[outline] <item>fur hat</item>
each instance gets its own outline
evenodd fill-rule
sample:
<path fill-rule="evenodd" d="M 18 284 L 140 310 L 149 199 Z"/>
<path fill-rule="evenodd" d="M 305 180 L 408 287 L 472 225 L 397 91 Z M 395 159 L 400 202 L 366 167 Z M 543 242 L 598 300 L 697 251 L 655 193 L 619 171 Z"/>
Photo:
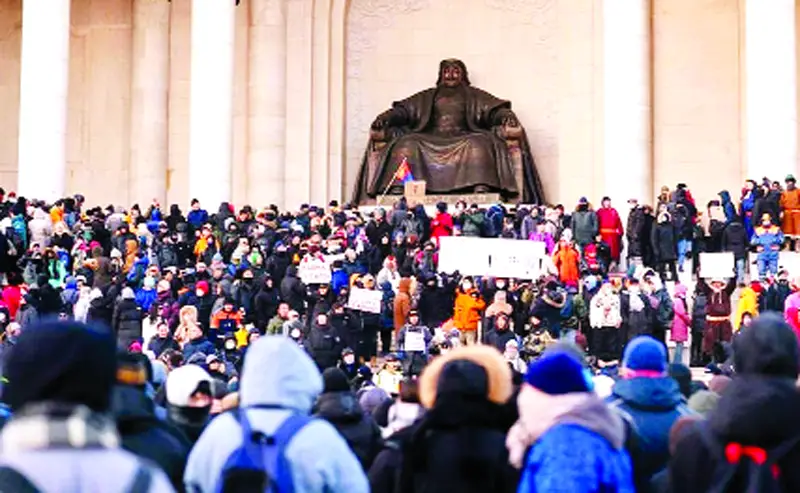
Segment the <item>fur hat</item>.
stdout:
<path fill-rule="evenodd" d="M 493 347 L 481 345 L 459 347 L 436 359 L 425 368 L 420 378 L 419 389 L 420 401 L 427 410 L 434 407 L 439 396 L 445 393 L 460 392 L 472 393 L 481 391 L 490 402 L 497 404 L 506 404 L 512 393 L 512 385 L 511 370 L 500 352 Z"/>
<path fill-rule="evenodd" d="M 667 369 L 667 355 L 663 344 L 649 336 L 638 336 L 629 342 L 624 351 L 623 358 L 623 365 L 627 370 L 651 372 L 665 373 Z"/>
<path fill-rule="evenodd" d="M 580 392 L 590 392 L 593 387 L 587 372 L 581 363 L 574 357 L 566 352 L 562 351 L 543 355 L 541 358 L 529 365 L 525 378 L 525 383 L 549 395 L 559 395 Z"/>

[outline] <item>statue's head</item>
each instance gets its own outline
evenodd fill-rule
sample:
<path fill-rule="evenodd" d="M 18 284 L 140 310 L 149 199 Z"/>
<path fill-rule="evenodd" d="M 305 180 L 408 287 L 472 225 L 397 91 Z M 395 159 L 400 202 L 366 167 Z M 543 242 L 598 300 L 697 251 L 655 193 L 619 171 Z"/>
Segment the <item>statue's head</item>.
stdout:
<path fill-rule="evenodd" d="M 445 59 L 440 62 L 439 73 L 436 86 L 455 87 L 463 84 L 466 85 L 470 85 L 466 66 L 463 61 L 456 59 Z"/>

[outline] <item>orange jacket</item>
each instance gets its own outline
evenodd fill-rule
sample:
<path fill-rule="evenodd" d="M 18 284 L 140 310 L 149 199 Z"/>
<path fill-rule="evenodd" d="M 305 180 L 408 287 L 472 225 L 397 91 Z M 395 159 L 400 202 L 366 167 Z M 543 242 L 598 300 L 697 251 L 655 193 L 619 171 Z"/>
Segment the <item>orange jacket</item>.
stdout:
<path fill-rule="evenodd" d="M 476 331 L 481 317 L 481 312 L 486 306 L 484 300 L 479 296 L 474 298 L 471 293 L 479 293 L 475 288 L 465 292 L 459 288 L 456 297 L 454 307 L 454 315 L 453 319 L 456 327 L 461 331 Z"/>
<path fill-rule="evenodd" d="M 411 299 L 410 290 L 411 282 L 410 278 L 403 278 L 399 281 L 398 292 L 394 300 L 393 313 L 394 328 L 397 333 L 406 324 L 408 314 L 411 309 Z"/>
<path fill-rule="evenodd" d="M 571 247 L 565 247 L 559 246 L 553 257 L 553 262 L 559 273 L 559 279 L 564 284 L 577 285 L 579 280 L 579 254 L 575 248 Z"/>

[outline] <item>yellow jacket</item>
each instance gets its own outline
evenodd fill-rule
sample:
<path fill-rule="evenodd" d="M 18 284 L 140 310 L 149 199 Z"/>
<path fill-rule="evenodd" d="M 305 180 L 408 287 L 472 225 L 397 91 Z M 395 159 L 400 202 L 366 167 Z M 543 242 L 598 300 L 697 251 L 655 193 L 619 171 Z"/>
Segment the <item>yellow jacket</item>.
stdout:
<path fill-rule="evenodd" d="M 739 332 L 742 317 L 745 313 L 749 313 L 754 317 L 758 315 L 758 294 L 752 288 L 748 286 L 741 291 L 733 323 L 734 331 Z"/>

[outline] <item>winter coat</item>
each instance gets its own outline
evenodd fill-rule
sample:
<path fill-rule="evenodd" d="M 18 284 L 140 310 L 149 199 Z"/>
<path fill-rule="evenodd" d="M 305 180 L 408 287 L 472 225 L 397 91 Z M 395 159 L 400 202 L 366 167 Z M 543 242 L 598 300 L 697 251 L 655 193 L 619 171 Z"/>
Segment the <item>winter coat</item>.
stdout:
<path fill-rule="evenodd" d="M 706 312 L 707 298 L 704 292 L 699 292 L 695 294 L 692 307 L 691 320 L 691 329 L 693 333 L 701 333 L 705 332 L 706 326 Z"/>
<path fill-rule="evenodd" d="M 411 309 L 412 302 L 410 293 L 411 279 L 409 278 L 402 278 L 399 283 L 398 292 L 394 300 L 394 317 L 393 315 L 394 328 L 397 333 L 406 323 L 408 314 Z"/>
<path fill-rule="evenodd" d="M 784 312 L 786 300 L 791 293 L 791 288 L 788 282 L 778 281 L 770 286 L 761 298 L 763 301 L 763 309 L 760 311 L 775 311 L 780 313 Z"/>
<path fill-rule="evenodd" d="M 625 426 L 620 418 L 616 416 L 598 399 L 594 398 L 563 415 L 537 439 L 527 455 L 518 489 L 519 493 L 569 492 L 576 493 L 612 492 L 617 493 L 634 493 L 630 458 L 624 448 L 625 438 Z"/>
<path fill-rule="evenodd" d="M 165 351 L 169 350 L 173 350 L 182 351 L 179 345 L 172 337 L 168 336 L 162 339 L 157 336 L 151 339 L 145 350 L 152 351 L 156 357 L 160 357 Z"/>
<path fill-rule="evenodd" d="M 290 308 L 301 314 L 305 314 L 305 309 L 306 287 L 297 275 L 297 267 L 292 265 L 287 268 L 286 274 L 280 285 L 280 291 L 281 299 L 289 304 Z"/>
<path fill-rule="evenodd" d="M 285 337 L 263 338 L 249 348 L 240 385 L 240 409 L 244 409 L 253 430 L 271 436 L 292 411 L 307 415 L 322 389 L 322 379 L 316 367 L 295 343 Z M 314 419 L 295 435 L 284 450 L 291 472 L 295 491 L 306 493 L 369 493 L 369 488 L 363 470 L 343 438 L 327 420 Z M 191 451 L 184 475 L 184 480 L 187 490 L 202 493 L 214 493 L 227 459 L 242 443 L 242 430 L 232 413 L 224 413 L 210 422 Z"/>
<path fill-rule="evenodd" d="M 571 217 L 570 228 L 573 233 L 573 237 L 577 245 L 584 246 L 594 241 L 599 229 L 599 225 L 596 213 L 592 210 L 580 210 L 574 212 Z"/>
<path fill-rule="evenodd" d="M 143 314 L 141 308 L 138 307 L 135 300 L 127 299 L 123 299 L 115 306 L 112 321 L 112 327 L 116 335 L 119 347 L 126 349 L 134 341 L 142 337 L 142 324 Z"/>
<path fill-rule="evenodd" d="M 438 213 L 431 222 L 431 237 L 437 240 L 441 237 L 446 236 L 451 236 L 453 231 L 454 225 L 453 219 L 450 214 L 445 212 L 446 213 Z"/>
<path fill-rule="evenodd" d="M 660 377 L 656 378 L 635 378 L 618 381 L 613 387 L 611 396 L 607 399 L 609 406 L 629 418 L 636 433 L 636 449 L 630 452 L 633 463 L 634 475 L 637 491 L 647 491 L 644 486 L 649 484 L 651 477 L 665 467 L 669 459 L 669 436 L 672 426 L 679 417 L 693 414 L 684 403 L 683 398 L 676 381 L 670 377 Z"/>
<path fill-rule="evenodd" d="M 706 421 L 689 426 L 678 443 L 669 465 L 669 479 L 671 490 L 676 493 L 704 493 L 710 490 L 713 474 L 723 457 L 721 450 L 729 443 L 737 443 L 769 450 L 800 434 L 800 422 L 797 418 L 800 412 L 800 398 L 794 380 L 752 375 L 739 375 L 730 382 L 715 408 L 709 414 Z M 800 447 L 794 446 L 778 463 L 782 490 L 787 492 L 800 491 Z M 711 436 L 719 443 L 720 451 L 712 453 L 706 439 L 701 434 L 700 426 L 707 426 Z"/>
<path fill-rule="evenodd" d="M 41 247 L 43 249 L 49 246 L 52 233 L 52 221 L 50 217 L 46 212 L 39 208 L 36 208 L 33 213 L 33 217 L 28 224 L 28 228 L 30 231 L 30 244 L 38 243 Z"/>
<path fill-rule="evenodd" d="M 479 211 L 472 213 L 466 213 L 462 215 L 463 218 L 462 235 L 468 237 L 481 237 L 485 221 L 485 217 L 483 212 L 479 210 Z"/>
<path fill-rule="evenodd" d="M 486 305 L 476 289 L 472 288 L 466 292 L 459 288 L 456 295 L 454 307 L 454 314 L 453 318 L 456 328 L 462 331 L 476 331 L 481 318 L 481 312 Z M 478 294 L 478 296 L 474 298 L 473 293 Z"/>
<path fill-rule="evenodd" d="M 333 425 L 346 442 L 358 459 L 365 471 L 368 471 L 382 447 L 382 441 L 380 429 L 371 416 L 364 413 L 353 391 L 342 391 L 340 392 L 327 392 L 320 395 L 314 407 L 315 416 L 325 419 Z"/>
<path fill-rule="evenodd" d="M 553 255 L 553 262 L 558 271 L 560 280 L 563 284 L 568 285 L 576 286 L 580 277 L 579 266 L 580 255 L 576 249 L 569 246 L 559 245 L 556 251 Z"/>
<path fill-rule="evenodd" d="M 336 366 L 341 356 L 341 353 L 344 348 L 340 339 L 331 325 L 319 326 L 315 321 L 313 324 L 305 345 L 314 362 L 316 363 L 320 371 Z"/>
<path fill-rule="evenodd" d="M 620 297 L 621 304 L 622 324 L 625 336 L 622 342 L 626 342 L 636 336 L 646 334 L 653 334 L 654 327 L 656 323 L 656 312 L 649 297 L 640 292 L 636 294 L 628 292 L 623 292 Z M 641 303 L 631 299 L 636 296 Z M 641 309 L 637 310 L 638 305 Z"/>
<path fill-rule="evenodd" d="M 590 304 L 590 311 L 589 315 L 591 327 L 597 329 L 610 327 L 619 328 L 622 323 L 620 296 L 612 291 L 608 292 L 601 291 L 593 297 Z"/>
<path fill-rule="evenodd" d="M 673 306 L 674 316 L 671 327 L 670 336 L 670 340 L 676 342 L 688 342 L 689 325 L 691 321 L 691 315 L 687 312 L 686 293 L 686 287 L 679 284 L 675 286 L 675 295 L 673 299 Z"/>
<path fill-rule="evenodd" d="M 204 336 L 199 337 L 199 338 L 188 341 L 183 347 L 183 352 L 184 360 L 187 361 L 195 354 L 203 354 L 207 356 L 215 353 L 215 346 Z"/>
<path fill-rule="evenodd" d="M 122 442 L 122 448 L 142 458 L 150 460 L 161 468 L 167 475 L 176 491 L 181 491 L 183 487 L 183 476 L 184 466 L 188 457 L 191 445 L 181 431 L 156 416 L 153 400 L 145 394 L 144 389 L 125 385 L 117 385 L 112 392 L 111 411 L 116 421 Z"/>
<path fill-rule="evenodd" d="M 677 241 L 678 237 L 674 225 L 668 221 L 666 222 L 660 222 L 654 225 L 651 234 L 651 247 L 657 262 L 671 262 L 677 260 Z"/>
<path fill-rule="evenodd" d="M 738 213 L 737 215 L 736 209 L 730 197 L 730 193 L 726 190 L 724 190 L 719 193 L 721 200 L 721 205 L 725 214 L 726 224 L 730 224 L 731 223 L 738 218 Z"/>
<path fill-rule="evenodd" d="M 742 318 L 745 313 L 749 313 L 754 319 L 758 314 L 758 299 L 759 295 L 752 287 L 748 286 L 741 290 L 732 324 L 735 332 L 739 331 L 742 319 Z"/>

